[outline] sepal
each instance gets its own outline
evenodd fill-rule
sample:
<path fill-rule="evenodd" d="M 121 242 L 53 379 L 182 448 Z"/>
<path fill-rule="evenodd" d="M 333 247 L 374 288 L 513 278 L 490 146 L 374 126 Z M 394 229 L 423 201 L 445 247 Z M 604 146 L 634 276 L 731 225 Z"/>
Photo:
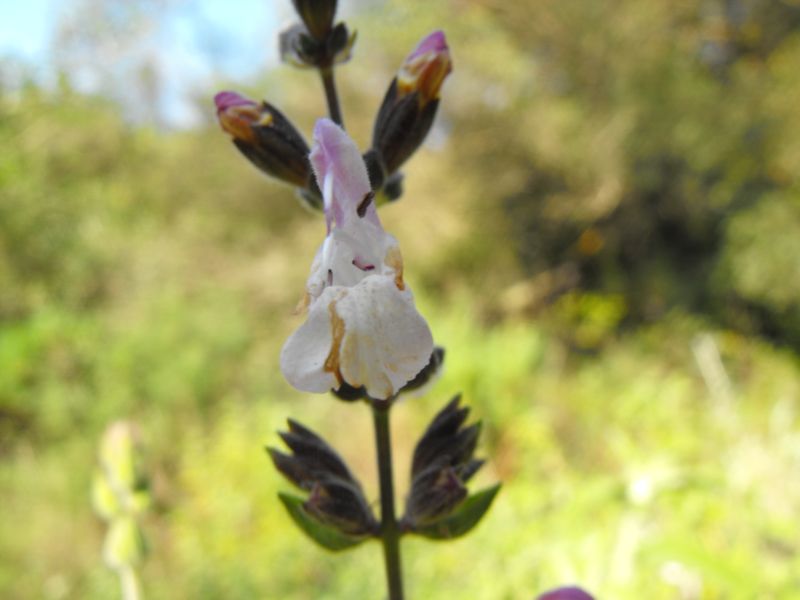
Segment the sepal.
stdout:
<path fill-rule="evenodd" d="M 303 137 L 289 119 L 273 105 L 267 102 L 257 103 L 231 91 L 222 91 L 215 96 L 218 119 L 223 130 L 230 135 L 237 149 L 257 167 L 266 174 L 302 188 L 309 187 L 311 180 L 311 169 L 308 159 L 309 148 Z"/>
<path fill-rule="evenodd" d="M 380 158 L 384 169 L 384 178 L 392 175 L 420 146 L 430 130 L 438 107 L 440 89 L 445 79 L 452 70 L 452 63 L 444 34 L 439 30 L 424 38 L 406 59 L 387 91 L 376 118 L 373 130 L 373 148 Z"/>
<path fill-rule="evenodd" d="M 332 478 L 316 483 L 312 489 L 310 497 L 304 504 L 304 508 L 308 514 L 314 517 L 320 522 L 333 527 L 343 534 L 358 537 L 366 537 L 377 531 L 378 525 L 358 485 L 339 478 Z"/>
<path fill-rule="evenodd" d="M 419 393 L 434 382 L 442 372 L 445 354 L 445 349 L 440 346 L 435 346 L 428 363 L 414 378 L 403 386 L 400 391 L 401 393 L 408 392 L 412 392 Z"/>
<path fill-rule="evenodd" d="M 455 507 L 467 497 L 467 489 L 452 467 L 441 469 L 436 467 L 432 467 L 418 476 L 414 481 L 413 488 L 406 504 L 405 519 L 408 523 L 413 523 L 415 528 L 431 523 L 438 519 L 451 513 Z"/>
<path fill-rule="evenodd" d="M 284 493 L 278 493 L 279 498 L 294 522 L 304 533 L 316 543 L 326 549 L 333 551 L 341 551 L 355 546 L 364 541 L 365 537 L 348 535 L 331 526 L 321 523 L 306 512 L 303 500 L 296 496 Z"/>
<path fill-rule="evenodd" d="M 332 65 L 347 62 L 350 58 L 357 34 L 356 30 L 351 32 L 344 23 L 339 23 L 331 29 L 324 39 L 316 39 L 304 24 L 298 23 L 281 32 L 279 36 L 279 51 L 282 60 L 286 63 L 299 68 L 328 68 Z"/>
<path fill-rule="evenodd" d="M 416 445 L 412 461 L 412 480 L 431 467 L 458 466 L 469 461 L 472 457 L 476 445 L 480 427 L 477 423 L 462 429 L 469 413 L 469 408 L 460 406 L 461 394 L 454 397 L 434 418 Z"/>
<path fill-rule="evenodd" d="M 313 212 L 323 211 L 323 201 L 319 193 L 307 188 L 296 188 L 296 196 L 300 204 L 305 208 Z M 309 187 L 317 187 L 312 177 L 313 186 Z"/>
<path fill-rule="evenodd" d="M 418 442 L 413 455 L 411 470 L 411 487 L 402 521 L 404 530 L 435 539 L 444 539 L 465 534 L 477 524 L 489 507 L 500 486 L 498 485 L 469 497 L 466 485 L 483 464 L 483 460 L 473 458 L 481 428 L 479 422 L 465 426 L 469 411 L 467 407 L 461 407 L 458 394 L 436 415 Z"/>
<path fill-rule="evenodd" d="M 309 491 L 321 480 L 333 478 L 351 482 L 358 485 L 344 461 L 333 448 L 319 436 L 309 429 L 292 419 L 288 419 L 289 432 L 279 432 L 282 441 L 293 451 L 292 455 L 285 454 L 273 448 L 266 448 L 276 468 L 290 481 L 300 488 Z"/>
<path fill-rule="evenodd" d="M 355 387 L 343 381 L 338 389 L 331 389 L 332 394 L 339 399 L 347 402 L 351 402 L 369 398 L 364 386 Z"/>
<path fill-rule="evenodd" d="M 382 190 L 383 195 L 388 202 L 393 202 L 399 199 L 403 193 L 403 187 L 404 175 L 400 172 L 396 172 L 388 177 Z"/>
<path fill-rule="evenodd" d="M 301 18 L 311 36 L 318 40 L 324 40 L 330 34 L 337 7 L 337 0 L 293 0 L 293 4 L 298 14 Z"/>
<path fill-rule="evenodd" d="M 299 488 L 310 492 L 307 500 L 284 494 L 278 494 L 295 522 L 310 538 L 329 550 L 340 550 L 354 545 L 374 534 L 379 526 L 364 496 L 360 485 L 350 471 L 342 458 L 320 436 L 297 422 L 289 419 L 289 431 L 278 434 L 292 453 L 288 454 L 273 448 L 266 449 L 278 471 Z"/>
<path fill-rule="evenodd" d="M 425 103 L 420 102 L 420 93 L 415 91 L 404 95 L 399 94 L 397 77 L 395 78 L 386 93 L 374 125 L 372 146 L 375 151 L 379 153 L 387 175 L 393 174 L 420 146 L 430 130 L 438 108 L 439 100 L 435 99 Z"/>
<path fill-rule="evenodd" d="M 480 521 L 487 512 L 500 489 L 501 484 L 499 483 L 487 488 L 468 497 L 457 509 L 447 516 L 422 526 L 410 526 L 410 531 L 428 538 L 436 540 L 444 540 L 456 538 L 464 535 L 473 529 Z"/>
<path fill-rule="evenodd" d="M 410 392 L 419 393 L 433 382 L 441 373 L 445 351 L 443 347 L 436 346 L 434 349 L 427 365 L 410 381 L 403 386 L 398 393 Z M 364 386 L 355 387 L 343 381 L 338 389 L 332 389 L 331 393 L 339 399 L 347 402 L 351 402 L 370 398 Z"/>

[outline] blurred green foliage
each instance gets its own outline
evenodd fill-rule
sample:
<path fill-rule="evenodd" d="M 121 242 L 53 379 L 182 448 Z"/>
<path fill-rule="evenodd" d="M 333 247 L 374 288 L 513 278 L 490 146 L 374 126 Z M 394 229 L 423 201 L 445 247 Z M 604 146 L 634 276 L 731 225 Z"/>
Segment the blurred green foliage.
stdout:
<path fill-rule="evenodd" d="M 595 4 L 581 0 L 514 2 L 488 0 L 480 3 L 457 3 L 466 7 L 454 23 L 456 68 L 445 104 L 456 143 L 448 151 L 455 168 L 469 181 L 476 226 L 486 221 L 497 204 L 503 205 L 506 220 L 501 229 L 530 277 L 556 269 L 567 270 L 572 277 L 547 284 L 560 294 L 563 286 L 623 296 L 627 323 L 658 320 L 675 306 L 708 314 L 724 326 L 761 334 L 800 348 L 798 294 L 790 280 L 800 267 L 794 245 L 800 223 L 796 207 L 800 204 L 797 101 L 800 96 L 796 65 L 800 63 L 800 7 L 796 3 L 737 0 L 690 2 L 620 0 L 611 4 Z M 420 29 L 451 21 L 453 3 L 444 2 L 414 13 Z M 408 2 L 395 2 L 387 22 L 408 17 Z M 475 270 L 478 277 L 490 267 L 495 256 L 488 250 Z"/>
<path fill-rule="evenodd" d="M 403 246 L 409 280 L 438 342 L 447 348 L 446 373 L 427 396 L 400 404 L 394 425 L 400 494 L 406 493 L 407 458 L 428 419 L 458 390 L 484 425 L 487 469 L 477 487 L 502 479 L 504 486 L 485 522 L 458 543 L 403 542 L 410 597 L 449 599 L 457 588 L 473 599 L 529 598 L 542 589 L 575 580 L 602 598 L 791 598 L 800 585 L 800 557 L 795 524 L 800 505 L 797 347 L 800 342 L 800 194 L 796 178 L 800 156 L 798 6 L 789 2 L 635 2 L 453 0 L 370 3 L 350 21 L 361 31 L 353 60 L 339 75 L 348 126 L 363 147 L 389 76 L 421 35 L 445 25 L 455 62 L 431 144 L 408 164 L 405 197 L 381 210 L 383 221 Z M 278 349 L 297 321 L 291 314 L 325 226 L 300 208 L 290 191 L 258 176 L 214 127 L 171 135 L 125 124 L 116 106 L 63 87 L 53 94 L 30 87 L 1 93 L 0 111 L 0 596 L 14 598 L 109 598 L 118 593 L 116 580 L 101 564 L 103 525 L 91 512 L 90 493 L 97 441 L 109 421 L 133 418 L 143 432 L 154 504 L 143 523 L 151 552 L 140 573 L 147 598 L 372 598 L 384 589 L 378 547 L 368 543 L 344 555 L 325 555 L 295 530 L 275 494 L 285 487 L 260 449 L 292 415 L 327 436 L 363 478 L 370 500 L 377 499 L 369 411 L 328 398 L 298 394 L 282 381 L 277 366 Z M 323 108 L 316 81 L 306 73 L 268 74 L 258 87 L 306 131 Z"/>

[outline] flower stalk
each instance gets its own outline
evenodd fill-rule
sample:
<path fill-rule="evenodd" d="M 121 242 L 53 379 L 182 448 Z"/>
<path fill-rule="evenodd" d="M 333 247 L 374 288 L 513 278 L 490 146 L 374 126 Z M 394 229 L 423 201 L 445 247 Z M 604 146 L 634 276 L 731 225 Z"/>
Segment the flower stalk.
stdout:
<path fill-rule="evenodd" d="M 326 67 L 321 67 L 319 71 L 325 94 L 329 115 L 332 121 L 344 129 L 344 124 L 336 87 L 334 77 L 334 67 L 331 65 Z"/>
<path fill-rule="evenodd" d="M 141 600 L 142 596 L 141 595 L 139 581 L 135 569 L 129 565 L 119 570 L 119 574 L 122 599 L 125 600 Z"/>
<path fill-rule="evenodd" d="M 382 541 L 387 582 L 389 600 L 403 600 L 403 592 L 401 560 L 399 541 L 400 532 L 395 512 L 392 458 L 389 416 L 392 403 L 391 399 L 386 401 L 372 400 L 372 407 L 375 432 L 380 491 L 381 519 L 380 537 Z"/>
<path fill-rule="evenodd" d="M 337 0 L 292 0 L 301 20 L 279 34 L 280 53 L 286 63 L 319 72 L 330 117 L 316 121 L 311 147 L 287 117 L 267 101 L 258 103 L 233 92 L 221 92 L 215 99 L 220 124 L 240 152 L 265 173 L 296 186 L 301 200 L 324 213 L 325 236 L 312 260 L 303 295 L 295 313 L 305 319 L 286 340 L 280 354 L 280 369 L 288 383 L 300 391 L 332 395 L 355 406 L 362 400 L 372 409 L 380 496 L 380 519 L 376 517 L 359 481 L 343 459 L 321 436 L 290 418 L 287 431 L 279 434 L 289 451 L 266 448 L 277 470 L 300 490 L 300 495 L 279 492 L 278 497 L 299 529 L 321 547 L 333 552 L 348 550 L 370 539 L 381 539 L 389 600 L 404 599 L 400 538 L 406 534 L 444 541 L 465 535 L 481 521 L 499 490 L 499 484 L 470 494 L 466 484 L 485 462 L 474 457 L 481 424 L 466 425 L 469 410 L 456 395 L 433 419 L 415 447 L 408 495 L 401 518 L 396 511 L 389 411 L 400 394 L 417 395 L 436 379 L 444 359 L 444 348 L 435 346 L 431 329 L 416 307 L 413 294 L 404 277 L 404 262 L 398 241 L 382 227 L 377 205 L 400 198 L 404 184 L 400 168 L 419 149 L 434 122 L 444 81 L 453 67 L 444 33 L 437 30 L 424 37 L 406 58 L 388 88 L 374 122 L 372 143 L 365 153 L 346 132 L 333 69 L 349 59 L 357 34 L 335 20 Z"/>

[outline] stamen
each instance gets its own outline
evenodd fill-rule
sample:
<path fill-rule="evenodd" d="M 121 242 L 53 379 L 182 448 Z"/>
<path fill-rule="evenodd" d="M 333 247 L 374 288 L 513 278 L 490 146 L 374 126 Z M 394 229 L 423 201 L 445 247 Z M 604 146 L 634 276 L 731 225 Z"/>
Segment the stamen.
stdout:
<path fill-rule="evenodd" d="M 327 272 L 327 285 L 332 287 L 333 283 L 333 273 L 331 269 L 330 268 Z"/>
<path fill-rule="evenodd" d="M 362 218 L 366 215 L 366 211 L 370 204 L 375 198 L 375 191 L 369 191 L 365 196 L 357 208 L 357 215 Z"/>

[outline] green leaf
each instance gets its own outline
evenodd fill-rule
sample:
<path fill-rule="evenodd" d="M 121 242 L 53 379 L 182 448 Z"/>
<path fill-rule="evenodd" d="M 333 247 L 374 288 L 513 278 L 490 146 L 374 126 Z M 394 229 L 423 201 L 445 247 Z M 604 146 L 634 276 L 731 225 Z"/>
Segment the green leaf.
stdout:
<path fill-rule="evenodd" d="M 488 510 L 500 488 L 502 484 L 498 484 L 469 496 L 453 513 L 434 522 L 414 528 L 414 533 L 436 540 L 445 540 L 463 536 L 475 527 Z"/>
<path fill-rule="evenodd" d="M 301 498 L 285 493 L 278 493 L 279 498 L 286 508 L 296 525 L 314 541 L 321 546 L 332 551 L 341 551 L 357 545 L 364 541 L 367 537 L 356 537 L 347 535 L 328 525 L 321 523 L 308 514 L 303 507 L 304 502 Z"/>

